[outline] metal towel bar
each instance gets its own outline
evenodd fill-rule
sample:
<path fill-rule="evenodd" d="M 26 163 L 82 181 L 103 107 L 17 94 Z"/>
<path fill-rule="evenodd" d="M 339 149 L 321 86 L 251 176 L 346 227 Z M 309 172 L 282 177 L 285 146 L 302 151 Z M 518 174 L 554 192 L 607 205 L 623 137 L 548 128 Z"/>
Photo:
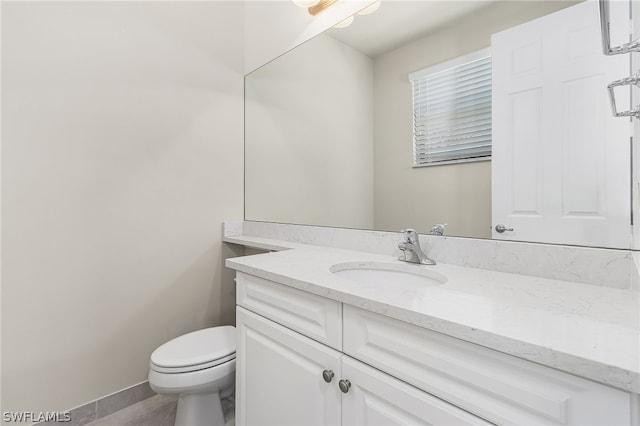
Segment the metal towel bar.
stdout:
<path fill-rule="evenodd" d="M 609 0 L 599 0 L 600 19 L 602 40 L 602 47 L 604 55 L 610 55 L 625 54 L 633 52 L 640 52 L 640 38 L 628 43 L 623 44 L 619 46 L 611 47 L 610 19 Z M 617 80 L 611 83 L 607 86 L 611 106 L 614 117 L 633 117 L 640 118 L 640 105 L 631 110 L 618 112 L 616 105 L 616 101 L 614 89 L 621 86 L 635 86 L 640 87 L 640 71 L 635 75 Z"/>
<path fill-rule="evenodd" d="M 610 23 L 609 0 L 599 0 L 600 18 L 602 38 L 603 52 L 606 55 L 611 55 L 624 54 L 632 52 L 640 52 L 640 39 L 637 39 L 628 43 L 623 44 L 619 46 L 611 47 L 610 30 Z"/>
<path fill-rule="evenodd" d="M 615 87 L 626 86 L 636 86 L 640 87 L 640 73 L 637 73 L 636 75 L 618 80 L 611 83 L 607 86 L 608 91 L 612 110 L 615 117 L 633 117 L 640 118 L 640 106 L 639 106 L 632 110 L 619 112 L 617 110 L 614 89 Z"/>

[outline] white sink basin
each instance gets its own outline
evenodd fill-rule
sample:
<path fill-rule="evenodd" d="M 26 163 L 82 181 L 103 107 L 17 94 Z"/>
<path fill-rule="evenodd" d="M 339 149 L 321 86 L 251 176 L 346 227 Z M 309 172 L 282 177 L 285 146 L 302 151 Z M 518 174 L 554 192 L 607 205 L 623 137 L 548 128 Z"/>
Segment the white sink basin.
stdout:
<path fill-rule="evenodd" d="M 432 270 L 427 266 L 410 264 L 379 262 L 349 262 L 333 265 L 330 269 L 331 272 L 343 278 L 359 282 L 364 284 L 379 285 L 389 285 L 400 284 L 407 285 L 428 286 L 441 285 L 447 282 L 446 276 Z"/>

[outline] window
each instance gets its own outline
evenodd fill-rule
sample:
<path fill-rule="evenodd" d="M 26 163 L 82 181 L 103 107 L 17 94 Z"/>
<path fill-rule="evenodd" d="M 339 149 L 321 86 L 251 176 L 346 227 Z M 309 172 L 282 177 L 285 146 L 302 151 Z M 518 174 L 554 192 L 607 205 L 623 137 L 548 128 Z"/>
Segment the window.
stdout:
<path fill-rule="evenodd" d="M 484 49 L 413 73 L 409 75 L 413 90 L 413 135 L 414 167 L 427 166 L 451 163 L 486 160 L 491 158 L 491 101 L 492 91 L 491 58 L 489 49 Z"/>

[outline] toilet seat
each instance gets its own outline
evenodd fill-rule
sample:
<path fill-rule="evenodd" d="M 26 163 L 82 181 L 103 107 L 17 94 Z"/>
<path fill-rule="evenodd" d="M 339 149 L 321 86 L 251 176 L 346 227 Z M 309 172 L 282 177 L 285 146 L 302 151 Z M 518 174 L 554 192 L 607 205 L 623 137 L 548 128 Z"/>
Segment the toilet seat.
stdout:
<path fill-rule="evenodd" d="M 150 369 L 157 372 L 162 373 L 172 374 L 181 373 L 186 373 L 193 372 L 213 367 L 235 360 L 236 356 L 234 353 L 226 357 L 200 364 L 188 366 L 178 367 L 165 367 L 159 366 L 151 362 L 150 365 Z"/>
<path fill-rule="evenodd" d="M 200 330 L 180 336 L 164 344 L 156 349 L 151 356 L 150 369 L 162 373 L 186 373 L 206 369 L 234 360 L 236 346 L 234 326 L 221 326 Z"/>

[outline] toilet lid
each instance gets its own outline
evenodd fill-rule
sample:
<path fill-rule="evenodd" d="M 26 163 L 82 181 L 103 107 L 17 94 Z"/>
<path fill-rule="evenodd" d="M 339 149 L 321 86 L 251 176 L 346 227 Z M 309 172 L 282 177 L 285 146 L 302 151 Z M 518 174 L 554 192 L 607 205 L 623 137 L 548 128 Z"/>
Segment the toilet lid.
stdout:
<path fill-rule="evenodd" d="M 161 367 L 174 368 L 190 366 L 207 363 L 226 357 L 235 353 L 236 348 L 235 327 L 231 326 L 219 326 L 196 331 L 178 337 L 158 347 L 151 355 L 151 362 L 157 366 Z"/>

